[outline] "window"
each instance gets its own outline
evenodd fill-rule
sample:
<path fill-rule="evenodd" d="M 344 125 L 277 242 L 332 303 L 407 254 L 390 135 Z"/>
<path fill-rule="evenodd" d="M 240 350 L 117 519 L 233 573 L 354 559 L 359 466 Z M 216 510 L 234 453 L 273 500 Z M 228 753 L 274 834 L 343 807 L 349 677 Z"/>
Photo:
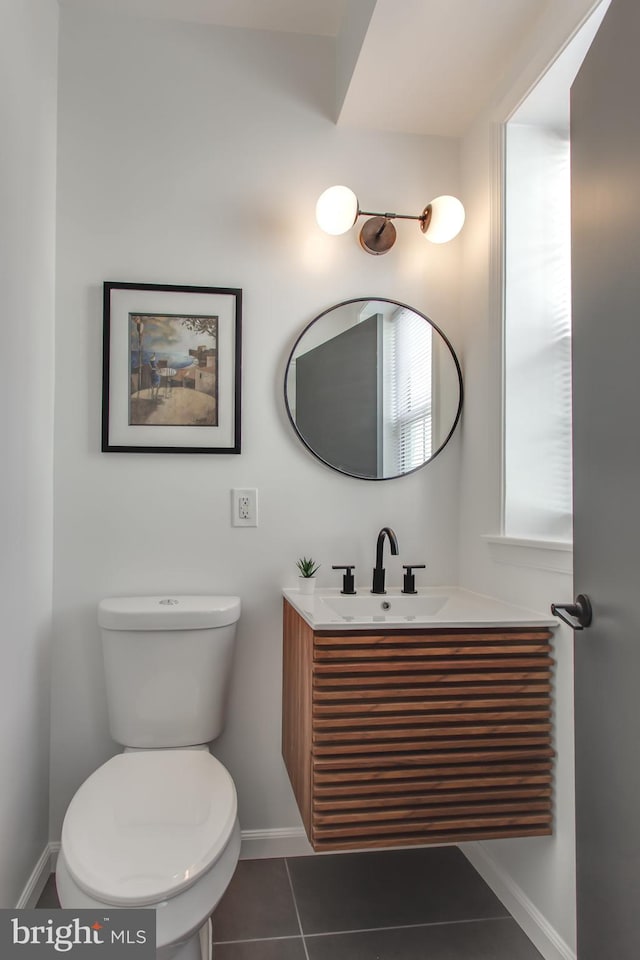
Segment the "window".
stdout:
<path fill-rule="evenodd" d="M 420 316 L 406 309 L 400 309 L 394 313 L 393 322 L 385 322 L 384 347 L 386 360 L 384 369 L 389 371 L 388 380 L 384 387 L 386 433 L 384 447 L 392 472 L 398 474 L 405 473 L 419 467 L 432 456 L 432 439 L 433 416 L 432 403 L 432 347 L 433 333 L 431 325 Z"/>
<path fill-rule="evenodd" d="M 504 531 L 508 536 L 571 540 L 571 401 L 570 178 L 569 137 L 544 126 L 510 123 L 507 129 L 505 304 L 504 348 L 505 352 L 505 498 Z"/>
<path fill-rule="evenodd" d="M 571 366 L 570 149 L 569 104 L 571 86 L 611 0 L 603 0 L 514 114 L 506 126 L 504 255 L 504 535 L 516 538 L 570 541 L 572 536 Z"/>

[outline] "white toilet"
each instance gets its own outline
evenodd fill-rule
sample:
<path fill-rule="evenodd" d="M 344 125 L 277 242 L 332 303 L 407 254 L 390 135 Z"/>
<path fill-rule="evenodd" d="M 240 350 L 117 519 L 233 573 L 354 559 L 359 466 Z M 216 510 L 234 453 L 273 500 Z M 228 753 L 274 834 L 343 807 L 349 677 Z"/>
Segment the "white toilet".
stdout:
<path fill-rule="evenodd" d="M 105 763 L 82 784 L 71 801 L 64 820 L 56 881 L 61 907 L 155 908 L 158 960 L 199 960 L 211 953 L 209 918 L 234 873 L 241 847 L 234 782 L 222 764 L 209 753 L 207 744 L 219 736 L 223 726 L 226 694 L 241 600 L 230 596 L 111 598 L 99 604 L 98 618 L 101 629 L 111 735 L 126 750 Z"/>

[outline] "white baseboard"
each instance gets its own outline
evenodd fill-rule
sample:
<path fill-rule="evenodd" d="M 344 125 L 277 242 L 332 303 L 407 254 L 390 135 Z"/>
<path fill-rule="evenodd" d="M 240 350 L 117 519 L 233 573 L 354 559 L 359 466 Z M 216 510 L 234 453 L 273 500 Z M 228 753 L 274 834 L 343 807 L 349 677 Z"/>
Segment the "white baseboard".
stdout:
<path fill-rule="evenodd" d="M 55 863 L 53 846 L 59 849 L 59 844 L 53 844 L 49 843 L 44 848 L 30 876 L 16 905 L 16 909 L 30 909 L 35 907 L 40 897 Z"/>
<path fill-rule="evenodd" d="M 292 827 L 241 831 L 241 846 L 240 859 L 266 859 L 312 855 L 314 853 L 303 827 Z M 51 841 L 43 852 L 17 907 L 30 907 L 35 905 L 50 873 L 55 871 L 56 858 L 60 848 L 60 841 Z"/>
<path fill-rule="evenodd" d="M 259 830 L 241 830 L 241 846 L 240 859 L 263 859 L 312 855 L 314 852 L 307 838 L 304 828 L 278 828 Z"/>
<path fill-rule="evenodd" d="M 546 960 L 576 960 L 576 954 L 511 877 L 494 860 L 481 842 L 459 844 L 460 849 L 507 909 Z"/>

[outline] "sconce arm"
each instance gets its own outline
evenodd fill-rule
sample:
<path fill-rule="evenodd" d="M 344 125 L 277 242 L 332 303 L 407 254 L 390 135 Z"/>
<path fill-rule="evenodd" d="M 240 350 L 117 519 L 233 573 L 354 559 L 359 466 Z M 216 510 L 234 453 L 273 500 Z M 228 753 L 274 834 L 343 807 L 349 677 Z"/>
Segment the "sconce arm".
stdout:
<path fill-rule="evenodd" d="M 406 215 L 389 212 L 384 213 L 380 213 L 364 211 L 359 209 L 357 216 L 376 217 L 382 217 L 388 220 L 394 219 L 417 220 L 423 221 L 427 215 L 425 210 L 421 215 Z"/>

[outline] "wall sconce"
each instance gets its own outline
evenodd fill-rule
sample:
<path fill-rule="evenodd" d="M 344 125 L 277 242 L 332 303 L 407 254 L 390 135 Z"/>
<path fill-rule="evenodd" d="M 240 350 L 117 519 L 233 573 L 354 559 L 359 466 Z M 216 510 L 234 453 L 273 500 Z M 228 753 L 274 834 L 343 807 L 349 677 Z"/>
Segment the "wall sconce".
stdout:
<path fill-rule="evenodd" d="M 462 203 L 455 197 L 446 195 L 437 197 L 426 206 L 421 214 L 415 216 L 392 213 L 375 213 L 361 210 L 356 195 L 347 186 L 337 185 L 326 189 L 318 199 L 316 207 L 316 220 L 322 230 L 331 235 L 338 235 L 348 232 L 360 216 L 371 217 L 364 223 L 359 236 L 360 244 L 365 251 L 373 255 L 382 255 L 390 250 L 396 239 L 396 229 L 391 221 L 395 219 L 418 220 L 421 230 L 428 240 L 435 243 L 444 243 L 454 238 L 461 230 L 465 219 L 465 212 Z"/>

